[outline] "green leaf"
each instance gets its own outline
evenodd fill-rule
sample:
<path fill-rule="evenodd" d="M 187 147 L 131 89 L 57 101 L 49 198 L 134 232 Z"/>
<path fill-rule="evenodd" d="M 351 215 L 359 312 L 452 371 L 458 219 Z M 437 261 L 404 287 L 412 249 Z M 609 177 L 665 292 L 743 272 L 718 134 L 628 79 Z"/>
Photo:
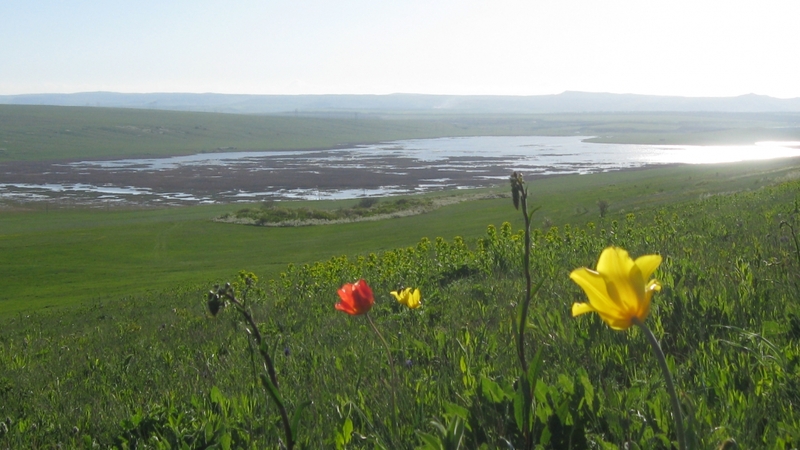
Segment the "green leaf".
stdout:
<path fill-rule="evenodd" d="M 518 389 L 513 399 L 514 413 L 515 424 L 516 424 L 518 430 L 522 430 L 522 426 L 524 419 L 524 398 L 521 392 L 521 384 L 525 382 L 520 378 Z"/>
<path fill-rule="evenodd" d="M 337 450 L 345 448 L 344 447 L 344 439 L 341 433 L 337 432 L 335 436 L 335 445 L 337 449 Z"/>
<path fill-rule="evenodd" d="M 295 443 L 297 440 L 297 429 L 302 412 L 313 403 L 310 401 L 306 401 L 297 406 L 292 417 L 290 425 L 290 429 L 292 434 L 292 439 Z"/>
<path fill-rule="evenodd" d="M 574 394 L 574 384 L 571 378 L 565 374 L 559 374 L 558 379 L 558 383 L 562 390 L 566 393 L 570 394 Z"/>
<path fill-rule="evenodd" d="M 542 353 L 543 347 L 540 347 L 535 355 L 533 359 L 530 363 L 528 369 L 527 379 L 529 383 L 529 386 L 535 386 L 540 372 L 542 367 L 543 357 Z"/>
<path fill-rule="evenodd" d="M 561 404 L 557 407 L 556 413 L 558 417 L 562 424 L 568 426 L 573 425 L 573 421 L 572 416 L 570 412 L 570 398 L 568 397 L 562 400 Z"/>
<path fill-rule="evenodd" d="M 544 427 L 540 436 L 539 444 L 543 446 L 547 446 L 547 445 L 550 441 L 552 435 L 551 432 L 548 427 Z"/>
<path fill-rule="evenodd" d="M 509 398 L 506 393 L 498 383 L 490 379 L 484 375 L 481 375 L 481 387 L 483 396 L 493 403 L 498 404 Z"/>
<path fill-rule="evenodd" d="M 514 398 L 514 409 L 515 421 L 518 428 L 523 433 L 530 423 L 531 392 L 526 378 L 521 376 L 518 380 L 518 386 L 516 394 Z"/>
<path fill-rule="evenodd" d="M 347 444 L 351 441 L 353 429 L 354 429 L 352 421 L 348 416 L 344 422 L 342 426 L 342 430 L 343 444 Z"/>
<path fill-rule="evenodd" d="M 456 404 L 449 402 L 444 402 L 443 406 L 445 411 L 445 414 L 453 416 L 458 417 L 466 421 L 468 420 L 469 416 L 469 410 L 466 408 Z"/>
<path fill-rule="evenodd" d="M 231 450 L 232 438 L 230 433 L 226 431 L 221 435 L 220 440 L 220 445 L 223 450 Z"/>
<path fill-rule="evenodd" d="M 224 395 L 221 393 L 217 386 L 213 386 L 211 389 L 209 397 L 212 402 L 221 405 L 224 403 L 225 399 Z"/>
<path fill-rule="evenodd" d="M 459 417 L 458 417 L 451 421 L 449 426 L 447 438 L 448 444 L 448 448 L 456 450 L 460 448 L 463 438 L 463 435 L 465 430 L 464 421 Z"/>
<path fill-rule="evenodd" d="M 276 386 L 275 386 L 267 375 L 262 373 L 260 377 L 262 384 L 276 403 L 277 403 L 279 407 L 284 408 L 284 403 L 278 391 Z"/>
<path fill-rule="evenodd" d="M 584 391 L 584 400 L 589 407 L 590 410 L 593 410 L 594 389 L 590 381 L 587 373 L 584 368 L 580 368 L 578 372 L 579 374 L 579 379 Z"/>
<path fill-rule="evenodd" d="M 428 433 L 417 431 L 417 434 L 423 442 L 423 446 L 419 449 L 426 450 L 444 450 L 443 445 L 438 437 Z"/>

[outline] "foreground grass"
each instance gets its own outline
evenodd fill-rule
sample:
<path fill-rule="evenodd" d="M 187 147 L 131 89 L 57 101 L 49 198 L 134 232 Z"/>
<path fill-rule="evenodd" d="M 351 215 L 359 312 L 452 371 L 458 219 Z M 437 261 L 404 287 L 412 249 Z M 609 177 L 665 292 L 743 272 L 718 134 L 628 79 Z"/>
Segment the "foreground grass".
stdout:
<path fill-rule="evenodd" d="M 180 286 L 191 286 L 232 276 L 239 268 L 247 268 L 266 278 L 276 277 L 288 263 L 306 263 L 342 254 L 355 255 L 415 244 L 422 237 L 450 237 L 458 235 L 470 240 L 482 235 L 487 224 L 498 225 L 509 219 L 507 208 L 508 199 L 499 198 L 458 203 L 421 215 L 382 221 L 293 228 L 267 228 L 212 222 L 213 217 L 238 210 L 238 206 L 215 205 L 154 210 L 107 210 L 57 209 L 4 212 L 0 217 L 0 262 L 5 272 L 4 288 L 0 293 L 0 314 L 65 306 Z M 726 192 L 751 190 L 799 175 L 800 160 L 781 160 L 752 163 L 705 166 L 683 166 L 591 175 L 544 178 L 531 181 L 530 187 L 535 203 L 543 207 L 536 224 L 584 222 L 598 218 L 597 200 L 605 200 L 611 204 L 609 217 L 619 217 L 639 209 Z M 305 202 L 293 204 L 341 208 L 349 202 Z M 511 219 L 512 224 L 519 227 L 521 222 Z"/>
<path fill-rule="evenodd" d="M 567 276 L 576 267 L 593 265 L 604 246 L 623 246 L 635 256 L 657 252 L 665 259 L 654 275 L 663 283 L 647 322 L 660 339 L 676 381 L 693 448 L 712 448 L 732 437 L 743 448 L 794 449 L 800 441 L 800 417 L 797 412 L 800 374 L 800 256 L 792 230 L 799 230 L 800 182 L 784 162 L 776 165 L 678 168 L 546 180 L 529 185 L 545 206 L 540 212 L 560 226 L 534 229 L 532 267 L 535 280 L 542 283 L 527 320 L 529 361 L 540 350 L 545 364 L 535 381 L 531 431 L 538 448 L 672 448 L 676 438 L 662 379 L 641 332 L 613 332 L 595 316 L 570 317 L 570 304 L 585 297 Z M 464 202 L 436 215 L 386 222 L 382 230 L 365 223 L 343 226 L 315 243 L 334 241 L 354 257 L 308 257 L 309 264 L 294 264 L 246 295 L 276 365 L 281 392 L 291 412 L 311 401 L 300 417 L 299 444 L 309 448 L 452 448 L 454 430 L 461 430 L 461 448 L 524 448 L 518 411 L 519 373 L 511 323 L 523 293 L 521 233 L 511 224 L 492 226 L 484 220 L 516 217 L 508 198 L 475 206 Z M 261 370 L 240 320 L 230 309 L 211 319 L 206 312 L 202 289 L 175 288 L 52 312 L 39 310 L 5 317 L 0 344 L 0 446 L 32 448 L 277 448 L 282 437 L 276 410 L 256 380 Z M 385 354 L 363 317 L 350 317 L 333 310 L 339 285 L 364 277 L 377 295 L 372 314 L 386 338 L 399 373 L 395 384 L 399 419 L 392 418 L 392 379 Z M 475 238 L 419 239 L 384 252 L 382 242 L 393 247 L 404 227 L 416 232 L 482 230 Z M 567 202 L 571 210 L 595 199 L 601 185 L 613 209 L 604 219 L 554 207 Z M 424 303 L 420 310 L 405 310 L 387 294 L 400 286 L 420 287 Z M 222 235 L 265 229 L 230 225 Z M 563 191 L 581 181 L 588 190 Z M 376 249 L 355 252 L 365 240 Z M 258 249 L 266 256 L 280 242 Z M 714 188 L 740 191 L 709 195 Z M 430 421 L 443 424 L 443 433 Z"/>

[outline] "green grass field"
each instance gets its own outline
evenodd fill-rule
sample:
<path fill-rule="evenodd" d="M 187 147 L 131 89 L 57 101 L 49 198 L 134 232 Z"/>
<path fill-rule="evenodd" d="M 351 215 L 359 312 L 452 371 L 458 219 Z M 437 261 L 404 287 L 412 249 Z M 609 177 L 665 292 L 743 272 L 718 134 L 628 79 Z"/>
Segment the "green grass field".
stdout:
<path fill-rule="evenodd" d="M 377 222 L 285 229 L 216 224 L 208 220 L 224 207 L 182 208 L 152 211 L 50 211 L 4 214 L 2 223 L 5 308 L 0 336 L 0 448 L 276 448 L 287 439 L 276 404 L 259 381 L 263 363 L 250 338 L 252 330 L 230 305 L 213 318 L 206 309 L 207 294 L 215 282 L 233 281 L 236 295 L 248 303 L 275 367 L 281 401 L 296 418 L 295 448 L 466 449 L 519 448 L 677 449 L 676 424 L 654 355 L 640 330 L 613 331 L 595 314 L 571 318 L 571 303 L 587 301 L 584 292 L 568 278 L 573 268 L 594 266 L 602 249 L 612 244 L 629 250 L 633 256 L 658 253 L 664 259 L 653 275 L 662 283 L 646 321 L 662 346 L 679 395 L 689 448 L 710 449 L 732 439 L 742 448 L 788 449 L 800 443 L 800 417 L 796 410 L 800 376 L 800 250 L 797 245 L 800 160 L 717 166 L 676 167 L 530 181 L 531 205 L 540 205 L 532 232 L 531 276 L 542 285 L 522 320 L 518 306 L 524 298 L 521 219 L 508 198 L 460 203 L 422 216 Z M 339 285 L 362 278 L 369 280 L 376 302 L 369 315 L 388 342 L 383 346 L 364 317 L 350 317 L 334 309 Z M 408 311 L 388 294 L 402 285 L 421 288 L 423 306 Z M 520 319 L 527 336 L 522 352 L 535 370 L 522 371 L 516 345 Z M 245 267 L 263 280 L 248 290 L 235 273 Z M 607 218 L 598 218 L 595 202 L 605 198 L 611 205 Z"/>
<path fill-rule="evenodd" d="M 218 151 L 313 149 L 403 139 L 454 136 L 505 135 L 569 135 L 597 136 L 596 141 L 649 144 L 749 144 L 761 140 L 800 140 L 800 114 L 728 114 L 714 113 L 510 115 L 386 115 L 354 114 L 352 118 L 335 118 L 243 115 L 107 108 L 0 105 L 0 161 L 22 161 L 100 159 L 140 156 L 155 157 Z"/>

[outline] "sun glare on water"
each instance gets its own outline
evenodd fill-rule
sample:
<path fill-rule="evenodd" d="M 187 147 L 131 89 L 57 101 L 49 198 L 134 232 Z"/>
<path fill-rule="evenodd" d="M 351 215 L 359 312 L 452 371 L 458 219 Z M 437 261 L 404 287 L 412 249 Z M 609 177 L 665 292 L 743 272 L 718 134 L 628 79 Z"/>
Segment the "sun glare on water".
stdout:
<path fill-rule="evenodd" d="M 683 146 L 676 148 L 672 151 L 665 152 L 655 157 L 653 162 L 668 163 L 709 164 L 758 160 L 762 160 L 800 156 L 800 141 L 763 141 L 754 145 L 730 146 Z"/>

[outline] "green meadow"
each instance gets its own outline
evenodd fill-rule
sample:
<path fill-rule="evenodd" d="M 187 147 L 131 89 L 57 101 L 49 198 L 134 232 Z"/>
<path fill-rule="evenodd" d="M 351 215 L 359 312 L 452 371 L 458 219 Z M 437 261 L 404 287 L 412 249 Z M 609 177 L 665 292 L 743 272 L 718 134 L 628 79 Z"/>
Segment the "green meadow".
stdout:
<path fill-rule="evenodd" d="M 285 448 L 380 449 L 680 449 L 679 429 L 685 429 L 686 448 L 797 448 L 800 443 L 800 239 L 800 158 L 731 164 L 663 167 L 579 176 L 575 175 L 524 180 L 533 221 L 527 234 L 522 213 L 513 207 L 510 186 L 433 194 L 462 200 L 419 215 L 384 220 L 297 227 L 265 227 L 213 221 L 245 204 L 153 209 L 88 209 L 17 203 L 0 210 L 0 265 L 4 273 L 0 299 L 0 448 L 235 449 Z M 0 106 L 1 161 L 177 154 L 218 148 L 302 148 L 389 139 L 531 128 L 564 135 L 604 129 L 618 141 L 742 141 L 790 139 L 795 128 L 766 133 L 786 116 L 696 115 L 664 115 L 608 116 L 517 118 L 461 117 L 363 117 L 348 119 L 301 117 L 254 117 L 124 110 L 97 111 Z M 652 276 L 661 283 L 644 322 L 655 334 L 674 382 L 682 419 L 673 416 L 664 376 L 642 329 L 612 330 L 595 312 L 572 318 L 572 303 L 588 301 L 585 292 L 569 278 L 578 267 L 597 268 L 598 255 L 610 245 L 627 249 L 633 257 L 656 254 L 663 259 Z M 338 288 L 363 278 L 371 286 L 375 301 L 368 315 L 351 316 L 335 309 Z M 389 293 L 407 287 L 421 289 L 422 307 L 409 310 Z M 359 200 L 285 203 L 290 207 L 332 210 L 354 206 Z M 282 145 L 270 138 L 272 132 L 297 132 Z M 526 270 L 535 289 L 528 304 Z M 50 136 L 61 127 L 76 135 Z M 341 121 L 362 122 L 348 130 Z"/>
<path fill-rule="evenodd" d="M 317 149 L 403 139 L 455 136 L 508 135 L 571 135 L 592 136 L 599 142 L 654 144 L 749 144 L 762 140 L 800 140 L 800 113 L 727 113 L 571 114 L 505 115 L 468 114 L 459 115 L 415 114 L 342 113 L 335 116 L 271 115 L 267 116 L 104 108 L 0 105 L 0 162 L 167 156 L 220 151 Z"/>

